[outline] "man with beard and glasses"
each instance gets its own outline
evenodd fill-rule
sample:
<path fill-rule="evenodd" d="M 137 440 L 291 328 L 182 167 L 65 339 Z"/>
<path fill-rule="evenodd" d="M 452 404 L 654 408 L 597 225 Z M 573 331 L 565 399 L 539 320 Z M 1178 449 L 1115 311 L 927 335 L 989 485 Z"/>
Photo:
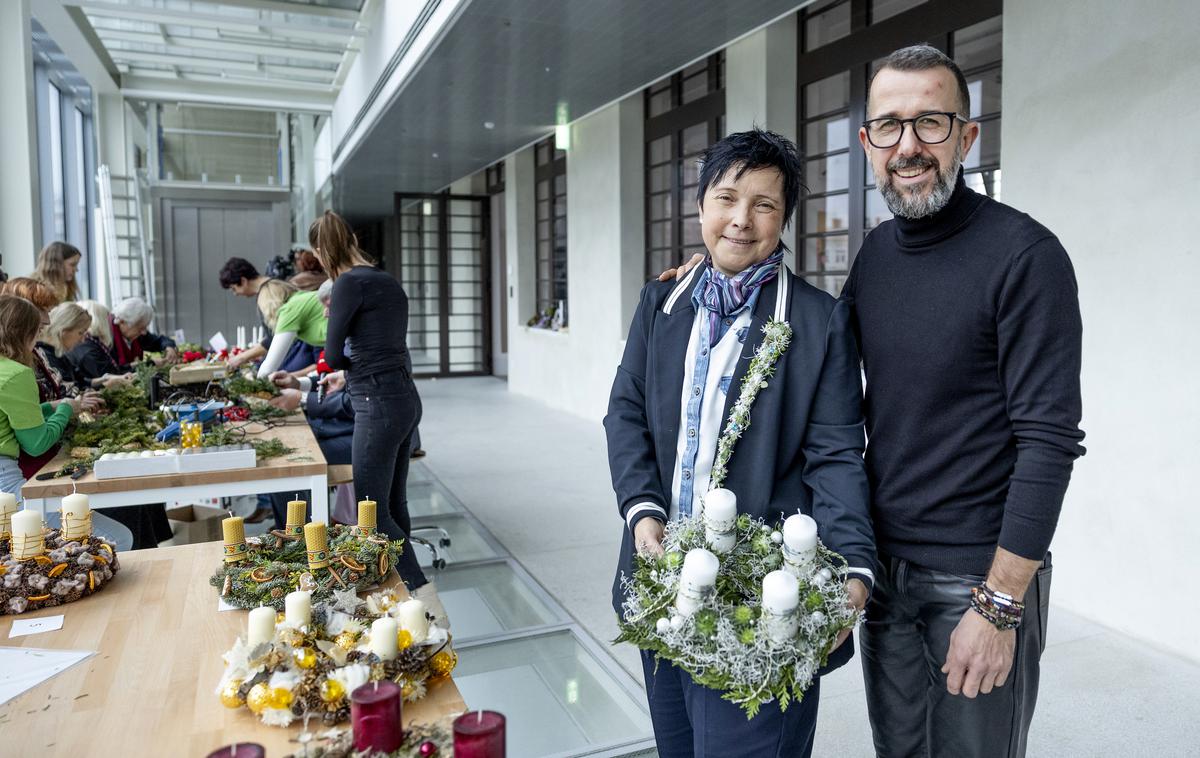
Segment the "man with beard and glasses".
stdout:
<path fill-rule="evenodd" d="M 870 232 L 858 254 L 842 294 L 854 311 L 866 378 L 867 464 L 880 563 L 860 642 L 873 739 L 879 756 L 1023 756 L 1037 695 L 1040 657 L 1045 643 L 1051 563 L 1048 551 L 1075 459 L 1082 454 L 1080 422 L 1081 319 L 1073 267 L 1058 238 L 1031 217 L 973 191 L 964 182 L 961 164 L 979 135 L 979 125 L 969 120 L 969 90 L 958 65 L 935 48 L 923 45 L 899 49 L 884 60 L 868 87 L 867 117 L 858 135 L 893 218 Z"/>

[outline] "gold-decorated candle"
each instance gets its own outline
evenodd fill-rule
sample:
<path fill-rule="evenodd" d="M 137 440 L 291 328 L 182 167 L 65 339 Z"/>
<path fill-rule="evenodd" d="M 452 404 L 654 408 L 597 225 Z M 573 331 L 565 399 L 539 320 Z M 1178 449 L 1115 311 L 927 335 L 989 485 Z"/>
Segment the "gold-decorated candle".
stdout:
<path fill-rule="evenodd" d="M 91 535 L 91 513 L 88 496 L 81 493 L 73 493 L 62 498 L 61 511 L 62 537 L 66 540 L 83 540 Z"/>
<path fill-rule="evenodd" d="M 323 522 L 309 522 L 304 527 L 304 531 L 308 564 L 311 570 L 328 567 L 329 559 L 327 525 Z"/>
<path fill-rule="evenodd" d="M 27 560 L 43 554 L 45 547 L 43 532 L 43 518 L 40 512 L 30 509 L 26 509 L 13 514 L 11 519 L 12 537 L 12 555 L 15 560 Z"/>
<path fill-rule="evenodd" d="M 273 642 L 276 622 L 276 612 L 272 607 L 263 606 L 251 610 L 248 619 L 248 645 L 251 649 L 260 644 Z"/>
<path fill-rule="evenodd" d="M 0 492 L 0 538 L 7 538 L 11 533 L 11 522 L 13 514 L 17 512 L 18 508 L 16 496 L 10 493 Z"/>
<path fill-rule="evenodd" d="M 366 536 L 373 533 L 376 529 L 377 525 L 377 505 L 376 501 L 365 499 L 358 502 L 358 506 L 357 533 L 361 536 Z"/>
<path fill-rule="evenodd" d="M 232 516 L 222 520 L 222 525 L 224 541 L 224 561 L 229 564 L 244 560 L 247 556 L 247 548 L 244 525 L 244 520 L 240 517 Z"/>
<path fill-rule="evenodd" d="M 307 508 L 307 501 L 299 500 L 288 501 L 287 508 L 287 514 L 285 528 L 285 533 L 291 535 L 300 536 L 304 534 L 304 525 L 306 520 Z"/>

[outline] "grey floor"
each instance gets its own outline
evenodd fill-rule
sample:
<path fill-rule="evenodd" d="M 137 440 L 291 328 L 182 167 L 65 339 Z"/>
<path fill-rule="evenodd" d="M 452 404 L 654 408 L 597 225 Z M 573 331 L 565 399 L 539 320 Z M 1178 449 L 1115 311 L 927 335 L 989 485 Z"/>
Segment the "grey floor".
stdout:
<path fill-rule="evenodd" d="M 636 652 L 630 646 L 613 647 L 607 644 L 617 633 L 609 593 L 621 529 L 608 477 L 603 427 L 512 394 L 500 379 L 423 380 L 419 385 L 425 413 L 421 428 L 423 444 L 429 455 L 423 463 L 577 622 L 640 682 L 642 676 Z M 1055 607 L 1051 610 L 1048 647 L 1043 657 L 1041 692 L 1029 749 L 1030 756 L 1200 756 L 1193 730 L 1200 721 L 1200 665 L 1155 651 L 1146 645 Z M 815 756 L 869 756 L 873 754 L 860 673 L 853 663 L 823 680 Z"/>

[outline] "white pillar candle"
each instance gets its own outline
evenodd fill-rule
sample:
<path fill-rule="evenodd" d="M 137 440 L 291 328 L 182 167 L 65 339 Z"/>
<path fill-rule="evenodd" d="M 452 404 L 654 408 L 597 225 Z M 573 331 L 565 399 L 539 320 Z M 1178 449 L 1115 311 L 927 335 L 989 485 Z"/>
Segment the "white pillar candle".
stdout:
<path fill-rule="evenodd" d="M 43 521 L 41 513 L 30 508 L 14 513 L 11 518 L 12 538 L 12 557 L 19 560 L 30 559 L 44 553 Z"/>
<path fill-rule="evenodd" d="M 288 624 L 298 627 L 307 625 L 311 623 L 311 606 L 310 593 L 302 590 L 297 590 L 285 595 L 285 619 Z"/>
<path fill-rule="evenodd" d="M 13 514 L 17 512 L 18 508 L 16 496 L 10 493 L 0 492 L 0 537 L 5 537 L 11 533 L 11 522 Z"/>
<path fill-rule="evenodd" d="M 798 629 L 798 621 L 796 613 L 799 603 L 799 581 L 792 573 L 781 570 L 769 572 L 764 578 L 762 588 L 762 625 L 769 638 L 776 642 L 783 642 L 794 637 Z"/>
<path fill-rule="evenodd" d="M 414 644 L 419 644 L 427 638 L 430 622 L 426 614 L 427 609 L 423 602 L 414 597 L 396 606 L 395 613 L 400 628 L 410 632 Z"/>
<path fill-rule="evenodd" d="M 61 511 L 62 537 L 67 540 L 82 540 L 91 535 L 90 520 L 90 508 L 88 495 L 80 493 L 73 493 L 62 498 Z"/>
<path fill-rule="evenodd" d="M 370 637 L 370 651 L 384 661 L 389 661 L 396 658 L 398 651 L 398 630 L 396 620 L 386 616 L 375 620 L 372 625 Z"/>
<path fill-rule="evenodd" d="M 719 559 L 713 553 L 701 548 L 689 550 L 685 557 L 680 576 L 680 588 L 676 600 L 676 607 L 682 615 L 690 616 L 698 610 L 714 587 L 719 567 Z"/>
<path fill-rule="evenodd" d="M 817 538 L 817 524 L 810 516 L 803 514 L 794 514 L 786 519 L 783 526 L 783 552 L 786 570 L 798 576 L 814 559 L 816 555 Z"/>
<path fill-rule="evenodd" d="M 719 488 L 710 491 L 704 495 L 702 515 L 706 530 L 706 540 L 714 553 L 725 554 L 732 550 L 736 542 L 735 530 L 737 513 L 737 497 L 731 490 Z"/>
<path fill-rule="evenodd" d="M 276 611 L 270 607 L 263 606 L 250 610 L 248 624 L 248 646 L 253 648 L 260 644 L 273 642 L 274 637 L 276 618 Z"/>

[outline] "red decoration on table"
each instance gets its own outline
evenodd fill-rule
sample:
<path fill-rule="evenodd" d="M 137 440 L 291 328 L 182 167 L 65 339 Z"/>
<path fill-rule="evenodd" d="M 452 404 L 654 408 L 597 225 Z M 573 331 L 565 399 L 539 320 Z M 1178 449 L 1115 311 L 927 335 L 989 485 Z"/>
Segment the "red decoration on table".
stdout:
<path fill-rule="evenodd" d="M 437 746 L 431 741 L 424 741 L 419 747 L 419 755 L 423 758 L 430 758 L 436 755 L 438 751 Z"/>
<path fill-rule="evenodd" d="M 254 743 L 236 743 L 232 745 L 220 748 L 210 753 L 206 758 L 265 758 L 265 750 L 261 745 Z"/>
<path fill-rule="evenodd" d="M 506 721 L 503 715 L 494 711 L 471 711 L 460 716 L 453 722 L 454 742 L 454 758 L 506 758 Z"/>
<path fill-rule="evenodd" d="M 363 684 L 351 693 L 351 715 L 355 749 L 359 751 L 371 750 L 391 753 L 401 746 L 404 735 L 401 719 L 402 690 L 400 686 L 387 680 Z"/>

